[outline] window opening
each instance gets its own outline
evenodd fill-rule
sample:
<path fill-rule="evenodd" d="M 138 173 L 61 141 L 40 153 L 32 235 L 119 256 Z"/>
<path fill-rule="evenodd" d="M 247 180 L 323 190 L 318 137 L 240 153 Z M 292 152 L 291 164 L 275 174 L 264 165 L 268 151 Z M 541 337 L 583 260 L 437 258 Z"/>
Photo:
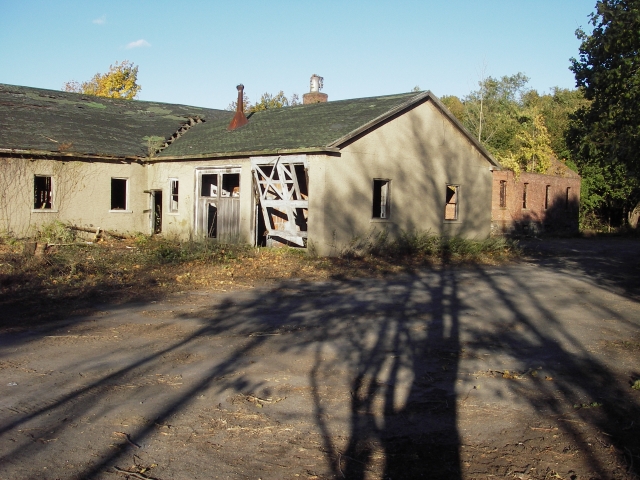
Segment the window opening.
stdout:
<path fill-rule="evenodd" d="M 505 180 L 501 180 L 500 183 L 500 207 L 506 207 L 506 198 L 507 192 L 506 194 L 507 183 Z"/>
<path fill-rule="evenodd" d="M 545 196 L 545 203 L 544 208 L 547 209 L 549 208 L 551 202 L 550 201 L 550 193 L 551 187 L 550 185 L 546 185 Z"/>
<path fill-rule="evenodd" d="M 49 176 L 34 176 L 34 209 L 52 209 L 52 178 Z"/>
<path fill-rule="evenodd" d="M 373 194 L 373 205 L 372 216 L 373 218 L 386 219 L 390 217 L 390 193 L 389 188 L 390 184 L 390 180 L 374 179 Z"/>
<path fill-rule="evenodd" d="M 111 180 L 111 210 L 127 210 L 127 179 L 113 178 Z"/>
<path fill-rule="evenodd" d="M 458 220 L 458 209 L 459 185 L 447 185 L 446 192 L 445 219 L 446 220 Z"/>
<path fill-rule="evenodd" d="M 179 185 L 179 181 L 176 179 L 170 179 L 170 184 L 169 189 L 170 193 L 169 204 L 169 212 L 174 213 L 178 213 Z"/>
<path fill-rule="evenodd" d="M 524 183 L 523 186 L 523 204 L 522 208 L 525 209 L 527 208 L 527 203 L 528 197 L 527 199 L 528 189 L 528 183 Z"/>
<path fill-rule="evenodd" d="M 218 174 L 203 174 L 201 178 L 201 191 L 200 195 L 203 197 L 218 197 Z"/>
<path fill-rule="evenodd" d="M 567 187 L 566 189 L 565 202 L 565 210 L 569 210 L 570 189 L 570 188 L 571 187 Z"/>

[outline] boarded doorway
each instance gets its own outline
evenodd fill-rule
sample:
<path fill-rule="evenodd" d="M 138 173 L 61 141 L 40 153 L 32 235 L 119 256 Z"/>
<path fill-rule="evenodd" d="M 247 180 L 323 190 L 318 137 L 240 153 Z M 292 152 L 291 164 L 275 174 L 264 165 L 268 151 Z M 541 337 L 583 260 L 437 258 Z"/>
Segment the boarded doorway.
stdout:
<path fill-rule="evenodd" d="M 223 241 L 238 241 L 240 232 L 240 168 L 218 168 L 212 169 L 208 168 L 196 170 L 197 179 L 196 228 L 197 234 L 201 237 L 217 239 Z"/>

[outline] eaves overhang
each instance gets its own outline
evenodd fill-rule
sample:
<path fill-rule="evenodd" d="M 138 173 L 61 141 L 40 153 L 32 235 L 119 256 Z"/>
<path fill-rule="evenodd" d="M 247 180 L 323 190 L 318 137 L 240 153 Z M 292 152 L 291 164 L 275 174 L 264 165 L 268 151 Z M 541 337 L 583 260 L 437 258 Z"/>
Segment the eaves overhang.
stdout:
<path fill-rule="evenodd" d="M 13 156 L 17 156 L 41 159 L 43 158 L 58 159 L 77 159 L 99 161 L 119 161 L 138 162 L 143 161 L 146 157 L 132 156 L 119 156 L 95 154 L 91 154 L 72 152 L 65 152 L 25 149 L 14 149 L 0 148 L 0 155 L 4 154 Z"/>

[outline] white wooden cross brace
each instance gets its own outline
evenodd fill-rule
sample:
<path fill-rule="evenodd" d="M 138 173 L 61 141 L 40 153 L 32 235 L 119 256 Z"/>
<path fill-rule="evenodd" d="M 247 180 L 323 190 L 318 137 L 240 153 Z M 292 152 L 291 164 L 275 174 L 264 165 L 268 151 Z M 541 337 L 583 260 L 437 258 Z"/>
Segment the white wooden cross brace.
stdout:
<path fill-rule="evenodd" d="M 254 176 L 258 187 L 261 209 L 269 236 L 280 236 L 301 246 L 305 245 L 302 239 L 307 236 L 307 232 L 297 231 L 295 223 L 295 210 L 301 208 L 308 208 L 308 200 L 303 200 L 301 194 L 294 163 L 284 161 L 280 156 L 272 165 L 272 170 L 267 174 L 261 165 L 254 165 Z M 284 231 L 274 229 L 268 211 L 269 207 L 277 209 L 286 215 L 288 228 Z"/>

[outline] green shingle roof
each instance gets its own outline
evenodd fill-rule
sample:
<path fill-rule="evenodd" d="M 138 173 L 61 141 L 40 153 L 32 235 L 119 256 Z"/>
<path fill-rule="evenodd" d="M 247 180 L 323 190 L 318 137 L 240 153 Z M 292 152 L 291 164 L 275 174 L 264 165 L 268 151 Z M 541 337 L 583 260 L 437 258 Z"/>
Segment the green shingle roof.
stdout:
<path fill-rule="evenodd" d="M 233 131 L 226 131 L 231 119 L 220 119 L 196 125 L 167 148 L 158 154 L 158 158 L 171 157 L 204 156 L 213 154 L 318 148 L 330 147 L 337 141 L 395 109 L 412 102 L 418 96 L 424 97 L 424 93 L 409 93 L 397 95 L 356 99 L 297 106 L 261 111 L 250 115 L 248 124 Z"/>
<path fill-rule="evenodd" d="M 421 102 L 431 100 L 493 164 L 498 165 L 488 152 L 463 127 L 430 92 L 416 92 L 387 96 L 363 98 L 289 107 L 258 112 L 250 115 L 248 124 L 233 131 L 226 131 L 234 113 L 229 111 L 153 102 L 104 98 L 66 92 L 0 84 L 0 153 L 8 151 L 37 155 L 91 156 L 149 158 L 151 152 L 159 160 L 214 157 L 302 150 L 336 150 L 349 139 L 376 126 L 380 122 Z M 189 119 L 201 118 L 205 123 L 196 123 L 185 131 L 167 147 L 158 152 L 154 148 L 175 135 Z"/>
<path fill-rule="evenodd" d="M 111 99 L 66 92 L 0 84 L 0 149 L 33 152 L 46 152 L 117 157 L 146 157 L 149 151 L 149 140 L 167 139 L 191 118 L 198 117 L 207 121 L 222 119 L 227 122 L 233 117 L 233 112 L 195 107 L 133 100 Z"/>

